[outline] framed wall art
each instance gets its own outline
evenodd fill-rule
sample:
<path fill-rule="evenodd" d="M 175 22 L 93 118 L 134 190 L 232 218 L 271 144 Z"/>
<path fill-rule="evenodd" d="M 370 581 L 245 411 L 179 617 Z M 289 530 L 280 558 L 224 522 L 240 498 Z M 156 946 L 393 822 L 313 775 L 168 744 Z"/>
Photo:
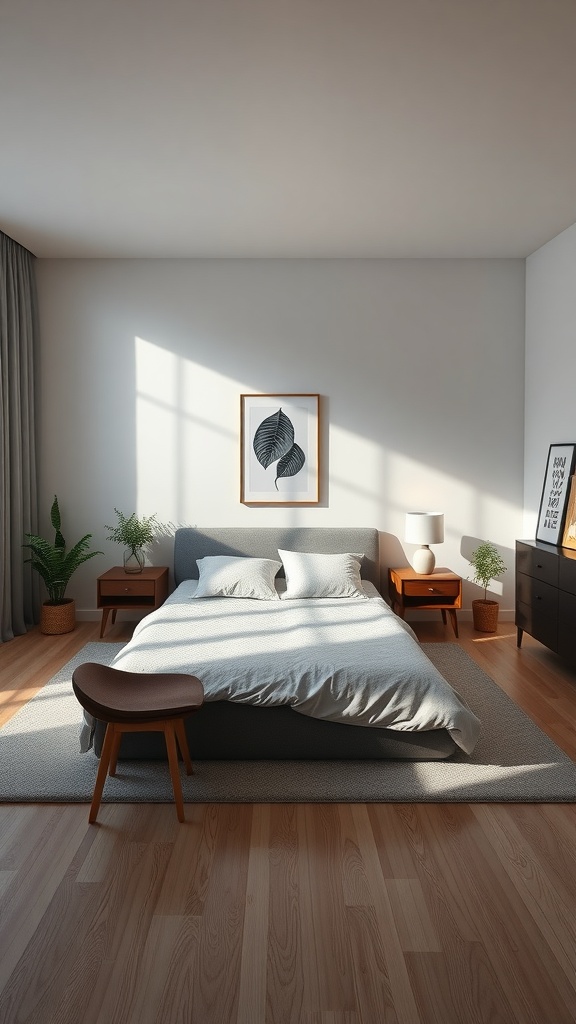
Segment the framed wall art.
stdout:
<path fill-rule="evenodd" d="M 574 472 L 574 467 L 576 451 L 576 444 L 552 444 L 549 449 L 536 533 L 536 539 L 550 544 L 561 545 L 563 536 L 568 498 L 570 479 Z"/>
<path fill-rule="evenodd" d="M 319 503 L 319 394 L 241 394 L 240 442 L 241 452 L 241 503 L 253 505 L 282 505 L 315 504 Z"/>

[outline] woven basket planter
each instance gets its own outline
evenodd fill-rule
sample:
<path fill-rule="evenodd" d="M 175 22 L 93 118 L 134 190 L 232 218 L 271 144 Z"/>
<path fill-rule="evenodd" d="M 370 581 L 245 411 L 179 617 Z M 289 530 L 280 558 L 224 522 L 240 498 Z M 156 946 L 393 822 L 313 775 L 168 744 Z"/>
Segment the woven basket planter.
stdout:
<path fill-rule="evenodd" d="M 62 604 L 52 605 L 48 603 L 43 603 L 41 611 L 41 616 L 40 629 L 43 634 L 54 635 L 62 634 L 70 632 L 74 630 L 76 625 L 75 612 L 75 603 L 73 599 L 68 599 Z"/>
<path fill-rule="evenodd" d="M 479 599 L 472 602 L 473 620 L 474 628 L 480 632 L 494 633 L 497 629 L 499 609 L 499 601 Z"/>

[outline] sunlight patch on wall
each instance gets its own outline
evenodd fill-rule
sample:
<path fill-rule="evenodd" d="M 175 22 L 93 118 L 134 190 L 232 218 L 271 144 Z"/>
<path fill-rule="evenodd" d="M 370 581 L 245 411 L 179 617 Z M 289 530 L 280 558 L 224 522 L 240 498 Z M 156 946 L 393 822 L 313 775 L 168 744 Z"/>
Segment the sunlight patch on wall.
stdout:
<path fill-rule="evenodd" d="M 386 491 L 386 471 L 382 463 L 383 452 L 381 445 L 347 429 L 332 424 L 329 431 L 330 445 L 321 444 L 321 463 L 329 481 L 329 503 L 344 510 L 344 524 L 348 525 L 350 521 L 349 508 L 353 507 L 355 520 L 363 525 L 376 525 L 382 520 L 383 498 Z"/>
<path fill-rule="evenodd" d="M 243 386 L 236 381 L 139 337 L 135 337 L 136 368 L 136 417 L 137 501 L 140 512 L 157 512 L 160 518 L 179 524 L 194 524 L 213 516 L 203 510 L 217 508 L 233 493 L 236 499 L 239 458 L 239 396 Z"/>
<path fill-rule="evenodd" d="M 166 509 L 178 488 L 179 409 L 180 401 L 178 374 L 178 356 L 141 338 L 135 337 L 136 371 L 136 417 L 137 509 L 142 512 L 150 510 L 166 516 Z"/>

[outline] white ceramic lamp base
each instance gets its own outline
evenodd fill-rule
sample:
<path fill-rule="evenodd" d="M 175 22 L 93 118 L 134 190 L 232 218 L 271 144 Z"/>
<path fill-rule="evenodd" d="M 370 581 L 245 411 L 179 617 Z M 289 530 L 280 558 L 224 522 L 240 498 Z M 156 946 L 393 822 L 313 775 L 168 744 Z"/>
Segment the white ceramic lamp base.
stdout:
<path fill-rule="evenodd" d="M 413 567 L 416 573 L 423 575 L 428 575 L 433 572 L 435 565 L 435 556 L 433 552 L 427 545 L 418 548 L 414 553 L 413 558 Z"/>

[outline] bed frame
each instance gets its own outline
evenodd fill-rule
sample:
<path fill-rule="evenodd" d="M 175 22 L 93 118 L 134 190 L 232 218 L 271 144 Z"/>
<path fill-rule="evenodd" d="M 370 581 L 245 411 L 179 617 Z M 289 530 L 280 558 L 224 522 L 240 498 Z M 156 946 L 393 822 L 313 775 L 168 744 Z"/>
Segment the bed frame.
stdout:
<path fill-rule="evenodd" d="M 454 754 L 458 748 L 445 729 L 414 733 L 321 721 L 295 712 L 287 707 L 259 707 L 223 701 L 206 703 L 199 714 L 189 717 L 186 726 L 192 758 L 204 760 L 353 760 L 376 759 L 403 760 L 442 760 Z M 174 577 L 177 585 L 185 580 L 198 578 L 197 559 L 210 555 L 233 555 L 278 558 L 278 548 L 322 553 L 363 552 L 362 577 L 380 588 L 379 535 L 377 530 L 369 528 L 335 528 L 279 527 L 275 528 L 181 528 L 176 531 L 174 549 Z M 120 758 L 166 759 L 162 736 L 154 733 L 125 734 L 120 751 Z M 99 756 L 104 733 L 103 723 L 97 723 L 94 746 Z"/>

